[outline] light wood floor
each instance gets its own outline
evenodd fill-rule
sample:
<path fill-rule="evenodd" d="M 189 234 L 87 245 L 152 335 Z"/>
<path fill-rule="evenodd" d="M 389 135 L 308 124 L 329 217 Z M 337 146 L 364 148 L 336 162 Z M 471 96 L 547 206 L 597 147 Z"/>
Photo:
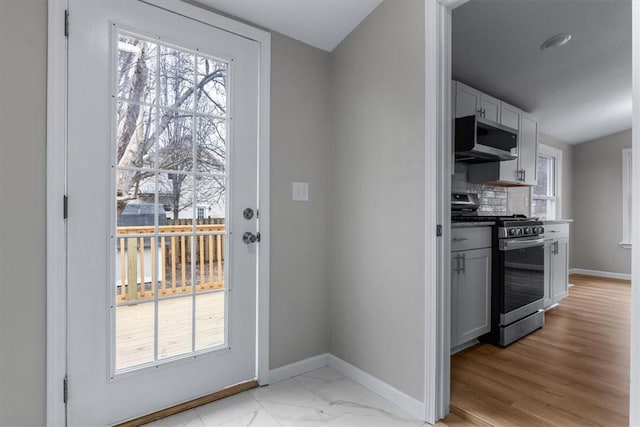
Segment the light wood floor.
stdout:
<path fill-rule="evenodd" d="M 116 369 L 127 368 L 154 361 L 154 342 L 155 306 L 153 301 L 134 305 L 118 307 L 116 313 Z M 158 301 L 158 359 L 164 359 L 192 352 L 193 338 L 192 314 L 194 309 L 192 296 L 179 298 Z M 224 292 L 196 295 L 195 306 L 195 351 L 224 343 Z"/>
<path fill-rule="evenodd" d="M 442 422 L 447 425 L 464 425 L 460 418 L 475 425 L 510 426 L 628 426 L 629 393 L 630 282 L 574 275 L 569 280 L 576 285 L 570 288 L 569 295 L 558 307 L 547 312 L 544 328 L 504 349 L 485 344 L 480 344 L 453 356 L 451 360 L 451 416 Z"/>

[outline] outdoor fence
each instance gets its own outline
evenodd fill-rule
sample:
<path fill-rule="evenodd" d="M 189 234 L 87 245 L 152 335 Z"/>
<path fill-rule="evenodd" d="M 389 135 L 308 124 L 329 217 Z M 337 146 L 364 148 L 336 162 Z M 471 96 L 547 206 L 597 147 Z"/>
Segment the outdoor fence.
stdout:
<path fill-rule="evenodd" d="M 116 246 L 117 257 L 116 268 L 120 275 L 116 282 L 116 303 L 142 302 L 154 298 L 156 294 L 161 298 L 224 288 L 224 249 L 225 227 L 222 219 L 198 219 L 194 231 L 193 220 L 169 220 L 170 225 L 159 225 L 157 235 L 153 226 L 125 226 L 116 228 L 118 242 Z"/>

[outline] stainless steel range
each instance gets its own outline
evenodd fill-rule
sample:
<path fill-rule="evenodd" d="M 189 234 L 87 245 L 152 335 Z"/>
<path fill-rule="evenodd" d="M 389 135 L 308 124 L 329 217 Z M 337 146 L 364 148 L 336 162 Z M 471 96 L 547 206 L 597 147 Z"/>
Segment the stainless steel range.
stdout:
<path fill-rule="evenodd" d="M 486 216 L 476 214 L 479 204 L 476 195 L 454 194 L 452 198 L 452 221 L 494 221 L 492 246 L 493 254 L 492 277 L 492 325 L 491 332 L 481 337 L 480 340 L 505 347 L 544 325 L 544 227 L 541 221 L 521 216 Z"/>

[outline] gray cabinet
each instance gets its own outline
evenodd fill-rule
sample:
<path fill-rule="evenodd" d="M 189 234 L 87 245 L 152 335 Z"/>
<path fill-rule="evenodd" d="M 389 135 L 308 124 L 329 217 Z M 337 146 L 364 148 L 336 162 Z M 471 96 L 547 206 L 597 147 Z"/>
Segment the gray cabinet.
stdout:
<path fill-rule="evenodd" d="M 490 331 L 491 297 L 491 263 L 492 257 L 490 227 L 473 227 L 475 228 L 452 229 L 452 246 L 451 261 L 452 265 L 451 298 L 451 347 L 455 348 L 476 338 Z"/>
<path fill-rule="evenodd" d="M 544 304 L 545 308 L 557 303 L 563 299 L 568 295 L 569 246 L 569 224 L 563 224 L 545 225 L 545 235 L 547 239 L 545 243 L 545 291 Z"/>
<path fill-rule="evenodd" d="M 518 159 L 508 161 L 472 164 L 468 165 L 468 181 L 474 183 L 497 183 L 509 185 L 524 185 L 533 186 L 537 184 L 538 127 L 538 122 L 535 117 L 505 102 L 486 94 L 463 83 L 454 81 L 453 86 L 454 99 L 452 103 L 456 118 L 472 115 L 478 115 L 487 119 L 518 130 Z"/>
<path fill-rule="evenodd" d="M 518 149 L 518 155 L 519 179 L 524 184 L 534 186 L 537 184 L 537 166 L 538 144 L 538 123 L 536 118 L 529 114 L 522 112 L 520 115 L 520 121 Z"/>
<path fill-rule="evenodd" d="M 454 81 L 455 91 L 456 96 L 454 101 L 456 118 L 477 115 L 493 122 L 500 123 L 500 117 L 501 101 L 495 98 L 481 92 L 463 83 Z"/>
<path fill-rule="evenodd" d="M 565 298 L 568 294 L 568 238 L 555 240 L 555 247 L 552 253 L 550 273 L 551 271 L 551 289 L 554 304 Z"/>

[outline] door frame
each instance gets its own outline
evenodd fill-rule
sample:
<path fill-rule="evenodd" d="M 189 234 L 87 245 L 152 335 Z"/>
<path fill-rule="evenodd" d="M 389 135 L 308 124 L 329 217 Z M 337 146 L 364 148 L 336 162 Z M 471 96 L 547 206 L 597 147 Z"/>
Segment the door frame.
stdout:
<path fill-rule="evenodd" d="M 46 424 L 52 426 L 62 426 L 66 424 L 66 412 L 64 382 L 67 368 L 66 301 L 66 220 L 64 216 L 64 197 L 67 191 L 66 177 L 67 133 L 67 78 L 68 74 L 67 61 L 68 53 L 65 32 L 65 13 L 68 8 L 68 0 L 48 0 L 47 113 L 47 135 L 46 244 L 47 336 L 46 373 Z M 138 0 L 252 40 L 260 45 L 258 149 L 258 204 L 260 212 L 259 232 L 263 243 L 258 246 L 257 269 L 256 357 L 255 366 L 256 377 L 260 385 L 269 384 L 269 301 L 270 285 L 269 281 L 270 253 L 269 247 L 270 227 L 270 101 L 271 33 L 217 14 L 212 11 L 178 0 Z M 73 31 L 73 17 L 69 17 L 71 31 Z"/>
<path fill-rule="evenodd" d="M 451 92 L 451 18 L 452 10 L 470 0 L 425 0 L 425 198 L 425 241 L 427 246 L 425 252 L 425 397 L 424 408 L 425 420 L 434 424 L 449 413 L 450 391 L 450 334 L 451 293 L 448 284 L 451 280 L 450 241 L 450 198 L 452 162 L 451 125 L 452 115 Z M 436 236 L 437 225 L 441 226 L 441 236 Z"/>
<path fill-rule="evenodd" d="M 450 102 L 451 82 L 451 11 L 471 0 L 425 0 L 426 47 L 425 82 L 425 148 L 427 173 L 425 177 L 426 205 L 425 215 L 427 254 L 436 254 L 436 261 L 425 259 L 426 276 L 425 281 L 425 334 L 425 420 L 434 423 L 448 414 L 450 398 L 450 290 L 446 284 L 450 281 L 449 235 L 450 229 L 449 195 L 450 191 L 449 177 L 451 172 L 451 106 Z M 630 425 L 640 424 L 640 405 L 635 404 L 640 398 L 640 355 L 640 267 L 640 250 L 632 251 L 631 343 L 630 348 Z M 632 100 L 633 104 L 632 125 L 632 146 L 634 151 L 640 152 L 640 80 L 640 4 L 632 3 L 632 36 L 633 40 L 632 57 Z M 640 249 L 640 186 L 633 186 L 632 246 Z M 640 182 L 640 156 L 633 156 L 633 182 Z M 442 224 L 443 232 L 442 238 L 439 242 L 432 231 L 435 224 Z M 430 200 L 435 200 L 437 207 L 430 206 Z M 428 168 L 439 169 L 434 173 Z M 433 266 L 433 272 L 428 271 Z"/>

